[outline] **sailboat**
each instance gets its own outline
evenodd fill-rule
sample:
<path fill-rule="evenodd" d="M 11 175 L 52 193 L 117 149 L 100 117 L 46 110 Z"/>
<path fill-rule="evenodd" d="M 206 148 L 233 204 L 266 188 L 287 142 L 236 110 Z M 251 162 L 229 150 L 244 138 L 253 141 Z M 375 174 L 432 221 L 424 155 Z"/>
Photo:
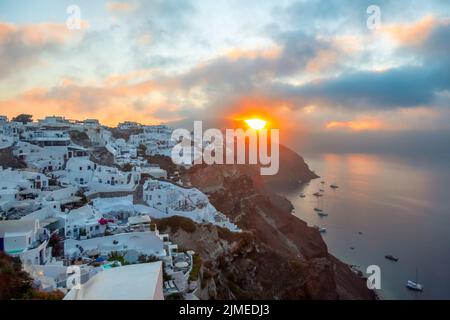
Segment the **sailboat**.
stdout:
<path fill-rule="evenodd" d="M 319 197 L 317 197 L 317 205 L 314 209 L 315 212 L 320 213 L 318 212 L 323 212 L 322 205 L 321 207 L 321 202 Z"/>
<path fill-rule="evenodd" d="M 317 207 L 313 209 L 315 210 L 320 217 L 324 217 L 328 216 L 328 213 L 325 213 L 322 208 L 323 208 L 323 203 L 319 200 L 321 199 L 317 198 Z"/>
<path fill-rule="evenodd" d="M 423 286 L 419 283 L 417 282 L 418 276 L 418 271 L 416 267 L 416 281 L 414 281 L 408 280 L 406 286 L 409 289 L 415 291 L 419 291 L 419 292 L 423 291 Z"/>

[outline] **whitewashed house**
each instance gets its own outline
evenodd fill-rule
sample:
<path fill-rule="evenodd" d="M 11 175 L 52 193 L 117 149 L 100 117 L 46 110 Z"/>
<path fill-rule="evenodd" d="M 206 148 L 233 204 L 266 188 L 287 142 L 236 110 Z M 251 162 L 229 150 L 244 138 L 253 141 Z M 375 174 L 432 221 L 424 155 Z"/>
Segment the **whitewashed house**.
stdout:
<path fill-rule="evenodd" d="M 142 127 L 142 125 L 136 122 L 126 121 L 118 124 L 118 129 L 123 130 L 138 129 Z"/>
<path fill-rule="evenodd" d="M 233 231 L 239 231 L 238 227 L 234 224 L 230 222 L 228 218 L 222 213 L 217 211 L 213 205 L 209 201 L 208 197 L 198 189 L 194 188 L 184 188 L 169 182 L 161 181 L 150 179 L 145 182 L 143 188 L 143 199 L 146 204 L 151 207 L 158 210 L 160 214 L 151 213 L 151 217 L 160 218 L 170 216 L 182 216 L 199 223 L 210 223 L 215 224 Z"/>
<path fill-rule="evenodd" d="M 5 170 L 0 170 L 0 207 L 4 207 L 7 204 L 29 198 L 36 198 L 41 194 L 43 190 L 47 189 L 49 184 L 48 179 L 45 175 L 41 173 L 21 170 L 13 170 L 9 168 Z"/>
<path fill-rule="evenodd" d="M 7 221 L 0 221 L 0 251 L 3 251 L 11 256 L 20 257 L 23 263 L 30 264 L 44 264 L 51 260 L 51 250 L 47 247 L 49 238 L 49 234 L 47 230 L 41 227 L 38 220 L 9 220 Z"/>
<path fill-rule="evenodd" d="M 85 252 L 94 251 L 99 252 L 101 256 L 107 256 L 112 252 L 116 252 L 120 254 L 137 257 L 142 254 L 149 256 L 164 257 L 168 255 L 164 247 L 164 241 L 160 238 L 158 233 L 149 231 L 151 232 L 138 232 L 122 233 L 109 236 L 92 238 L 85 240 L 67 239 L 64 244 L 65 248 L 64 252 L 67 258 L 74 258 L 82 256 Z M 134 263 L 138 261 L 130 261 Z"/>
<path fill-rule="evenodd" d="M 88 239 L 104 235 L 106 228 L 107 227 L 101 214 L 88 205 L 79 208 L 71 211 L 65 215 L 65 226 L 64 226 L 66 238 L 77 239 Z"/>
<path fill-rule="evenodd" d="M 138 215 L 136 216 L 132 216 L 128 218 L 128 224 L 132 231 L 135 232 L 140 232 L 151 231 L 151 220 L 149 216 L 147 215 Z"/>

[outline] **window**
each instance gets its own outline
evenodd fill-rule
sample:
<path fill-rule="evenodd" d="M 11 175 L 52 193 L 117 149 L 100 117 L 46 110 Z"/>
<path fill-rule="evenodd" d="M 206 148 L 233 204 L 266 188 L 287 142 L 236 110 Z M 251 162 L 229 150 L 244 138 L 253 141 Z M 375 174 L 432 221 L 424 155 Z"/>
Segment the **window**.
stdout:
<path fill-rule="evenodd" d="M 79 171 L 82 171 L 82 167 L 78 168 L 81 170 Z"/>

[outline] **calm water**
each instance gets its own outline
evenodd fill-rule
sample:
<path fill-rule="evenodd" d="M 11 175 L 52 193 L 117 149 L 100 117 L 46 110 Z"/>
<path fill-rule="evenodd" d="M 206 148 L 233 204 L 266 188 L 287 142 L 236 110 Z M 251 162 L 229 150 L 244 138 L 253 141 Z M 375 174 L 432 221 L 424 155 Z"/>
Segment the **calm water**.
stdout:
<path fill-rule="evenodd" d="M 296 208 L 295 214 L 310 225 L 319 225 L 327 228 L 327 232 L 323 236 L 331 253 L 347 263 L 359 265 L 364 273 L 368 265 L 380 265 L 382 289 L 378 292 L 383 299 L 450 299 L 450 168 L 447 161 L 423 160 L 385 156 L 354 154 L 341 155 L 327 154 L 304 158 L 311 168 L 323 178 L 315 180 L 308 185 L 286 195 Z M 326 190 L 320 204 L 329 216 L 321 219 L 313 210 L 318 204 L 317 198 L 311 195 L 322 188 Z M 418 280 L 424 287 L 423 293 L 414 293 L 405 288 L 405 282 L 416 279 L 416 267 L 418 271 Z M 399 262 L 392 262 L 383 258 L 387 253 L 399 258 Z M 328 186 L 335 182 L 340 186 L 335 192 Z M 306 198 L 299 198 L 300 191 L 305 192 Z M 327 181 L 323 187 L 319 182 L 323 180 Z"/>

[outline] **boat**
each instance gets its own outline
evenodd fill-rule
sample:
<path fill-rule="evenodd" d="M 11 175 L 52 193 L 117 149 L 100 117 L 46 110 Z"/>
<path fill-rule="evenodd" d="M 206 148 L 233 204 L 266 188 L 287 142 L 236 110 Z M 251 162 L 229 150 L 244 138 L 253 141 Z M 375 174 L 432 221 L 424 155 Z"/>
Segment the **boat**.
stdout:
<path fill-rule="evenodd" d="M 317 192 L 313 194 L 313 196 L 317 197 L 321 197 L 324 195 L 319 192 Z"/>
<path fill-rule="evenodd" d="M 320 217 L 324 217 L 328 216 L 328 213 L 326 213 L 322 211 L 323 212 L 317 212 L 317 213 Z"/>
<path fill-rule="evenodd" d="M 314 211 L 319 212 L 323 212 L 323 209 L 317 208 L 318 207 L 314 208 Z"/>
<path fill-rule="evenodd" d="M 325 181 L 322 181 L 319 183 L 324 184 L 325 184 Z"/>
<path fill-rule="evenodd" d="M 328 230 L 324 227 L 314 226 L 315 230 L 316 229 L 321 233 L 326 233 L 327 231 Z"/>
<path fill-rule="evenodd" d="M 326 191 L 322 189 L 318 190 L 321 192 L 325 192 Z"/>
<path fill-rule="evenodd" d="M 391 255 L 385 255 L 385 258 L 392 261 L 397 262 L 399 259 Z"/>
<path fill-rule="evenodd" d="M 338 189 L 340 187 L 335 184 L 332 184 L 331 186 L 330 184 L 330 188 L 334 189 Z"/>
<path fill-rule="evenodd" d="M 406 286 L 409 289 L 415 291 L 421 291 L 419 292 L 423 291 L 423 286 L 420 284 L 416 282 L 409 280 L 408 279 Z"/>
<path fill-rule="evenodd" d="M 305 198 L 306 197 L 304 193 L 302 193 L 298 196 L 300 196 L 300 198 Z"/>
<path fill-rule="evenodd" d="M 419 292 L 423 291 L 423 286 L 417 281 L 418 277 L 418 271 L 416 267 L 416 281 L 408 280 L 406 286 L 409 289 L 415 291 L 419 291 Z"/>

